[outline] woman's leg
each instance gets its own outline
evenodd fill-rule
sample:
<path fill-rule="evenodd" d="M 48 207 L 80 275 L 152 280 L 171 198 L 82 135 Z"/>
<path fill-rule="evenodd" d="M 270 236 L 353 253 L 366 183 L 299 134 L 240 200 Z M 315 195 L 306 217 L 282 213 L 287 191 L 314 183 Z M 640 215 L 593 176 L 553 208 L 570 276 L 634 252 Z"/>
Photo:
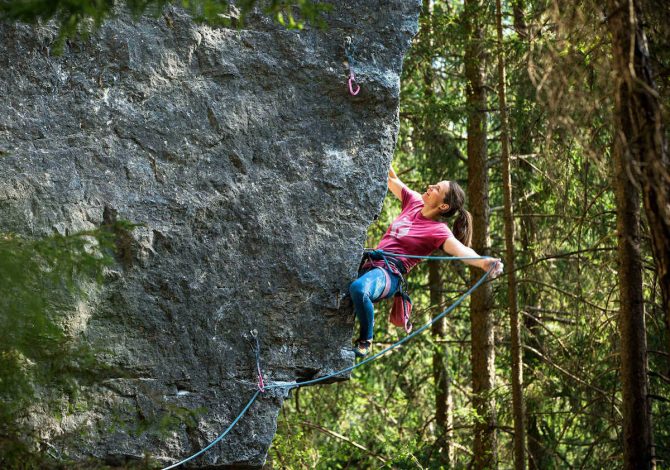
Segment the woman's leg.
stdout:
<path fill-rule="evenodd" d="M 379 300 L 385 290 L 387 276 L 382 268 L 374 268 L 361 276 L 351 284 L 350 289 L 351 296 L 354 306 L 354 310 L 359 320 L 360 326 L 360 334 L 359 339 L 369 341 L 373 338 L 374 315 L 374 309 L 373 302 Z M 389 273 L 391 284 L 388 295 L 392 295 L 397 289 L 399 279 L 397 275 Z"/>

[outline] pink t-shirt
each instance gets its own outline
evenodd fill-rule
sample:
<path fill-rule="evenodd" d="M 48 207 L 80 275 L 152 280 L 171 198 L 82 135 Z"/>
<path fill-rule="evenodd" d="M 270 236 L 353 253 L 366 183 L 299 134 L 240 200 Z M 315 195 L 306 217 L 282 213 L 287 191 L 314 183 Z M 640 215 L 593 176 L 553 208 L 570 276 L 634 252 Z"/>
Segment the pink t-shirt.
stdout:
<path fill-rule="evenodd" d="M 402 192 L 402 212 L 392 223 L 376 248 L 392 253 L 422 256 L 430 255 L 433 251 L 441 247 L 447 239 L 453 237 L 452 232 L 445 223 L 426 218 L 420 213 L 424 205 L 421 194 L 403 187 Z M 398 256 L 408 272 L 423 260 L 412 258 L 405 258 Z M 373 261 L 374 266 L 385 267 L 384 261 Z"/>

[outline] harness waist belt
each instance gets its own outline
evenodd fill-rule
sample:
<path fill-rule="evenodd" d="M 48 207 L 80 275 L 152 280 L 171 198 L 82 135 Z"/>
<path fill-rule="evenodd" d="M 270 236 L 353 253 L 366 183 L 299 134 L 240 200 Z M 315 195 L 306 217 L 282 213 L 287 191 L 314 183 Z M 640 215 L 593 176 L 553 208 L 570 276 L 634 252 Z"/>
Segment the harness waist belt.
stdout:
<path fill-rule="evenodd" d="M 361 269 L 367 266 L 365 265 L 369 263 L 372 265 L 371 261 L 384 261 L 390 269 L 389 263 L 402 275 L 406 275 L 406 269 L 403 263 L 399 258 L 379 252 L 379 250 L 373 250 L 371 251 L 365 251 L 363 255 L 363 261 L 361 265 Z"/>

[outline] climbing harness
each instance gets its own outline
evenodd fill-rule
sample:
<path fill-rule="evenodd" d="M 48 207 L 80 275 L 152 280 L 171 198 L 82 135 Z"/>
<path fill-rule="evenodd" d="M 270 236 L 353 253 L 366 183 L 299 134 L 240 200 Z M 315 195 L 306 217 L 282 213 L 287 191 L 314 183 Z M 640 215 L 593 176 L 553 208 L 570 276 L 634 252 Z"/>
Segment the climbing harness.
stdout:
<path fill-rule="evenodd" d="M 356 96 L 360 91 L 360 85 L 357 85 L 354 70 L 355 63 L 354 61 L 355 45 L 354 45 L 351 37 L 347 37 L 345 41 L 345 56 L 346 54 L 349 70 L 349 74 L 348 85 L 349 91 L 352 96 Z M 357 86 L 354 91 L 353 85 Z"/>
<path fill-rule="evenodd" d="M 373 250 L 365 249 L 359 272 L 359 276 L 362 270 L 375 267 L 373 261 L 384 261 L 387 269 L 382 269 L 386 277 L 386 285 L 380 299 L 386 298 L 390 285 L 390 277 L 389 272 L 392 272 L 400 277 L 400 281 L 398 291 L 394 294 L 392 306 L 389 316 L 389 321 L 394 325 L 398 327 L 403 327 L 408 334 L 412 331 L 412 324 L 410 319 L 412 308 L 412 302 L 408 292 L 407 283 L 405 279 L 406 269 L 403 263 L 398 257 L 399 256 L 382 250 Z"/>
<path fill-rule="evenodd" d="M 406 269 L 403 263 L 399 258 L 400 255 L 398 255 L 380 250 L 365 249 L 364 251 L 361 263 L 359 267 L 359 274 L 361 270 L 374 267 L 373 261 L 383 261 L 388 271 L 392 272 L 400 276 L 404 283 L 404 276 L 406 273 Z"/>
<path fill-rule="evenodd" d="M 483 284 L 490 275 L 495 272 L 497 266 L 493 265 L 483 276 L 451 305 L 420 328 L 379 352 L 351 366 L 324 376 L 302 382 L 276 383 L 264 384 L 260 362 L 260 342 L 256 330 L 252 331 L 251 335 L 255 342 L 254 349 L 258 374 L 258 383 L 256 391 L 240 413 L 221 434 L 203 449 L 184 459 L 161 470 L 169 470 L 177 467 L 203 454 L 223 439 L 245 414 L 261 393 L 273 389 L 284 389 L 288 390 L 328 380 L 349 372 L 380 357 L 389 351 L 398 347 L 423 332 L 456 308 L 479 287 Z M 382 250 L 368 250 L 384 256 L 389 260 L 393 257 L 401 256 L 405 258 L 441 260 L 493 259 L 490 257 L 483 256 L 469 257 L 435 256 L 420 256 L 389 253 Z"/>

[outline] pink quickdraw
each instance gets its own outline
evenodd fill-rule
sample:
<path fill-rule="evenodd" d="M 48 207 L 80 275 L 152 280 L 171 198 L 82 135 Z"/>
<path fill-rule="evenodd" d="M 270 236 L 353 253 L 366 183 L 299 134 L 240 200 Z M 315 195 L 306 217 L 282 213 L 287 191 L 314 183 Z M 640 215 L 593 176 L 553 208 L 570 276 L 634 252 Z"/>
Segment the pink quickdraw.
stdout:
<path fill-rule="evenodd" d="M 260 392 L 265 392 L 265 386 L 261 370 L 259 365 L 258 370 L 258 387 Z"/>
<path fill-rule="evenodd" d="M 360 91 L 361 87 L 355 81 L 355 76 L 353 71 L 350 71 L 350 76 L 348 81 L 348 85 L 350 93 L 352 96 L 356 96 Z M 356 84 L 356 90 L 354 91 L 352 84 Z"/>
<path fill-rule="evenodd" d="M 349 68 L 350 76 L 349 74 L 348 85 L 349 91 L 352 96 L 356 96 L 360 92 L 361 88 L 359 84 L 357 84 L 354 72 L 355 65 L 354 54 L 355 50 L 355 46 L 351 37 L 346 37 L 344 51 L 347 58 L 347 63 Z M 354 84 L 356 88 L 354 90 Z"/>

